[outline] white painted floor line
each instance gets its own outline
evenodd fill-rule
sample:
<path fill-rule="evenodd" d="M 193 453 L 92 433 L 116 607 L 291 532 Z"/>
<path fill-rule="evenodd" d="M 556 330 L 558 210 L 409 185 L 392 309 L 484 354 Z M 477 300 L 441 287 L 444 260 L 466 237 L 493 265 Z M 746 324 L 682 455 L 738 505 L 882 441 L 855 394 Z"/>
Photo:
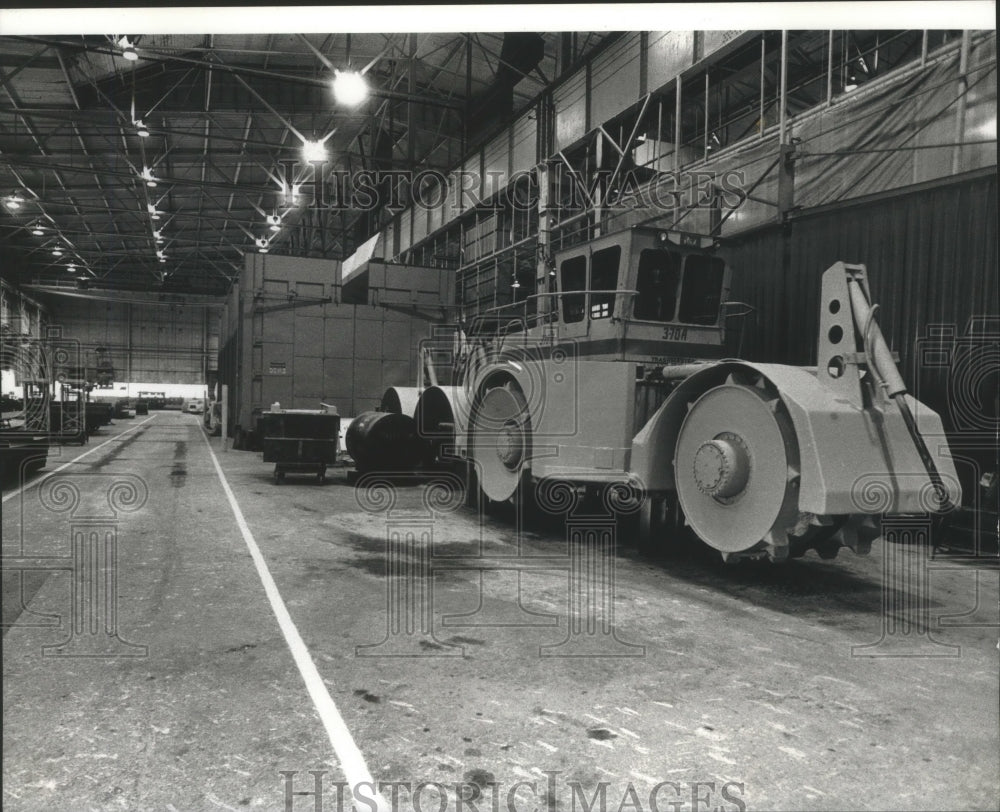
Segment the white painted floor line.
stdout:
<path fill-rule="evenodd" d="M 359 793 L 370 810 L 371 803 L 377 803 L 379 812 L 389 812 L 389 806 L 385 799 L 374 792 L 375 783 L 362 754 L 345 723 L 291 617 L 215 454 L 207 436 L 205 439 L 212 461 L 266 593 L 281 630 L 320 717 L 353 795 L 360 785 L 368 784 Z"/>
<path fill-rule="evenodd" d="M 156 417 L 156 415 L 151 415 L 146 419 L 125 431 L 110 438 L 60 466 L 50 473 L 40 475 L 26 485 L 19 488 L 4 496 L 1 503 L 4 503 L 21 493 L 26 491 L 37 485 L 51 475 L 59 472 L 78 461 L 99 450 L 110 443 L 115 441 L 134 431 L 143 425 Z"/>

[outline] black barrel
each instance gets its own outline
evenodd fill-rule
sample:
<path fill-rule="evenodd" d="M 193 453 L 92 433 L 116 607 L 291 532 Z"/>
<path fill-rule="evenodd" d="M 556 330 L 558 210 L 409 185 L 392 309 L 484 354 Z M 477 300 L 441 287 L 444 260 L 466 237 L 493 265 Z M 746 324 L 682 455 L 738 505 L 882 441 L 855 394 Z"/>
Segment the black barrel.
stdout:
<path fill-rule="evenodd" d="M 408 414 L 372 411 L 363 413 L 353 420 L 345 434 L 346 450 L 354 460 L 357 470 L 362 472 L 377 471 L 396 472 L 412 470 L 417 467 L 425 455 L 425 445 L 418 436 L 415 421 Z"/>

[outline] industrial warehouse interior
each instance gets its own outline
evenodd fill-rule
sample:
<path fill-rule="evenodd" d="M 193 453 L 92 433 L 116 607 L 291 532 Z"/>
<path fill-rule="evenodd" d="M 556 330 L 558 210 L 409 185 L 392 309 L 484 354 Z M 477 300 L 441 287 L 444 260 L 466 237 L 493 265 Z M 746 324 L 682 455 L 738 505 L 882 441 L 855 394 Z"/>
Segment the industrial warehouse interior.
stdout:
<path fill-rule="evenodd" d="M 552 812 L 808 810 L 996 810 L 1000 804 L 1000 314 L 997 245 L 997 56 L 994 3 L 692 4 L 0 9 L 0 488 L 2 492 L 2 800 L 4 810 L 314 810 Z"/>

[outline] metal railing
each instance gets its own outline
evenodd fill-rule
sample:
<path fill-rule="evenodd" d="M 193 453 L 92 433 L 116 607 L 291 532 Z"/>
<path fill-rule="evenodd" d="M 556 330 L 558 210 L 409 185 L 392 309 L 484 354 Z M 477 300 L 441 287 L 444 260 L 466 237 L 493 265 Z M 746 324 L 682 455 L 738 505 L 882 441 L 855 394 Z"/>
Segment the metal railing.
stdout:
<path fill-rule="evenodd" d="M 523 300 L 502 305 L 482 311 L 476 316 L 477 320 L 489 321 L 493 317 L 498 322 L 507 315 L 511 316 L 505 327 L 500 327 L 495 331 L 495 335 L 506 335 L 527 330 L 545 324 L 561 324 L 572 325 L 594 320 L 587 312 L 586 296 L 597 295 L 612 297 L 634 297 L 640 293 L 636 290 L 583 289 L 570 291 L 554 291 L 531 294 Z M 541 300 L 549 301 L 563 297 L 579 297 L 584 301 L 582 317 L 575 321 L 566 322 L 561 319 L 557 307 L 552 307 L 543 312 L 538 309 Z M 613 319 L 622 320 L 621 307 L 617 306 L 605 316 L 601 316 L 596 320 Z M 536 309 L 534 313 L 528 313 L 529 305 L 534 305 Z M 628 302 L 621 302 L 622 307 Z"/>

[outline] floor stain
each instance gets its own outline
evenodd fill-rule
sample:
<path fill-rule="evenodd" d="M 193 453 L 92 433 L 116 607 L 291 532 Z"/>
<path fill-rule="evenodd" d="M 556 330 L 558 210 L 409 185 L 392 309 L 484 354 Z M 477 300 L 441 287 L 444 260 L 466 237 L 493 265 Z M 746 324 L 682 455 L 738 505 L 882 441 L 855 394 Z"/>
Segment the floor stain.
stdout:
<path fill-rule="evenodd" d="M 458 635 L 447 638 L 445 642 L 449 643 L 458 644 L 480 645 L 485 645 L 485 640 L 465 636 Z"/>

